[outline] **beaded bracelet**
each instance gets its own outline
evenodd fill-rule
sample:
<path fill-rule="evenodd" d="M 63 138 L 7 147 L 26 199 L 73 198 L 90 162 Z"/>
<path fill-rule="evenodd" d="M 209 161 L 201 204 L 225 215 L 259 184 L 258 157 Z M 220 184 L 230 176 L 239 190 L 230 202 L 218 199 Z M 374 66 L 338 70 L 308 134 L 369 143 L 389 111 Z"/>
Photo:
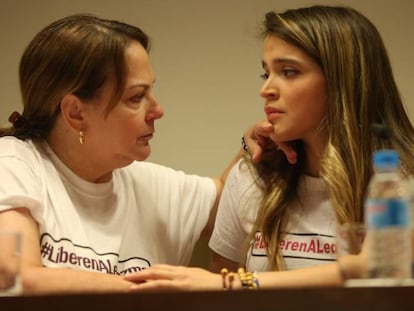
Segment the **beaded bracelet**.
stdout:
<path fill-rule="evenodd" d="M 248 147 L 245 141 L 245 137 L 243 136 L 242 135 L 241 141 L 242 149 L 247 152 L 248 152 Z"/>
<path fill-rule="evenodd" d="M 259 287 L 259 282 L 257 273 L 253 272 L 246 272 L 243 268 L 239 268 L 237 272 L 238 275 L 241 283 L 241 287 L 244 289 L 258 289 Z M 221 268 L 222 281 L 222 285 L 223 289 L 233 290 L 233 283 L 236 273 L 232 272 L 229 272 L 228 269 L 224 268 L 222 270 Z M 227 281 L 228 278 L 228 282 Z"/>
<path fill-rule="evenodd" d="M 258 289 L 259 287 L 259 283 L 257 274 L 254 272 L 247 272 L 243 269 L 245 268 L 239 268 L 237 272 L 243 289 Z"/>

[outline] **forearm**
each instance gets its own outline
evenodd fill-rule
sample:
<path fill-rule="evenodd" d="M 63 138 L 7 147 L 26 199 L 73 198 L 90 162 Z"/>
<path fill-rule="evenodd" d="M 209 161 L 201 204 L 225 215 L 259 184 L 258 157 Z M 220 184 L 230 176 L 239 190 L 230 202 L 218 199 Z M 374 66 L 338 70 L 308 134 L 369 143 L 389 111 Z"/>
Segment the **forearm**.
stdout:
<path fill-rule="evenodd" d="M 259 274 L 260 286 L 262 288 L 278 288 L 301 287 L 338 286 L 343 286 L 345 280 L 352 278 L 363 278 L 366 273 L 366 264 L 365 257 L 361 255 L 350 255 L 340 258 L 337 262 L 329 264 L 296 270 L 273 272 L 264 272 Z"/>
<path fill-rule="evenodd" d="M 343 281 L 341 273 L 337 264 L 329 264 L 321 266 L 297 270 L 270 272 L 263 272 L 258 274 L 260 284 L 260 288 L 287 288 L 310 287 L 339 286 L 343 285 Z"/>
<path fill-rule="evenodd" d="M 359 256 L 345 256 L 343 261 L 329 264 L 296 270 L 284 271 L 261 272 L 254 275 L 250 272 L 228 269 L 219 272 L 222 273 L 212 273 L 200 268 L 177 267 L 166 265 L 156 265 L 142 271 L 127 275 L 125 278 L 130 281 L 137 283 L 130 289 L 133 291 L 162 291 L 174 289 L 195 290 L 240 290 L 243 288 L 241 280 L 243 280 L 244 286 L 248 288 L 257 288 L 257 282 L 260 288 L 264 289 L 277 288 L 334 287 L 343 286 L 344 282 L 344 275 L 350 276 L 355 278 L 360 277 L 364 271 L 364 260 Z"/>
<path fill-rule="evenodd" d="M 22 278 L 23 294 L 26 295 L 53 294 L 62 293 L 111 292 L 128 292 L 132 284 L 124 279 L 122 276 L 84 271 L 58 268 L 32 267 L 26 267 L 21 270 Z"/>

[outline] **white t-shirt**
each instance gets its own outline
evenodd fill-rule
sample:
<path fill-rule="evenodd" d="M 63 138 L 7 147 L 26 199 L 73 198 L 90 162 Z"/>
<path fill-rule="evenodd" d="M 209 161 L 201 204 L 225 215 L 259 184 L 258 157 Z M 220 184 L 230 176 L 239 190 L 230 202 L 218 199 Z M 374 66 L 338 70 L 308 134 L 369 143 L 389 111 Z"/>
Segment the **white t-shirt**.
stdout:
<path fill-rule="evenodd" d="M 252 229 L 256 214 L 262 198 L 262 194 L 246 164 L 241 160 L 234 166 L 229 174 L 221 197 L 215 227 L 209 245 L 213 251 L 226 258 L 239 263 L 246 256 L 246 268 L 250 271 L 270 271 L 264 244 L 261 234 L 257 232 L 254 241 L 250 241 L 250 247 L 246 247 L 246 240 Z M 287 270 L 297 269 L 326 263 L 335 260 L 335 237 L 336 221 L 335 214 L 329 202 L 326 186 L 321 178 L 305 176 L 300 182 L 299 189 L 299 196 L 300 202 L 289 207 L 289 216 L 285 232 L 279 246 L 282 250 Z M 247 257 L 243 252 L 247 251 Z"/>
<path fill-rule="evenodd" d="M 190 260 L 194 246 L 206 224 L 216 197 L 215 183 L 210 178 L 191 175 L 148 162 L 135 162 L 126 167 L 114 171 L 111 181 L 99 184 L 88 182 L 80 178 L 64 165 L 48 147 L 41 147 L 29 141 L 25 142 L 12 137 L 2 137 L 0 141 L 0 212 L 17 207 L 27 207 L 39 226 L 41 255 L 43 265 L 49 267 L 62 267 L 116 274 L 138 271 L 157 263 L 165 263 L 175 265 L 186 265 Z"/>

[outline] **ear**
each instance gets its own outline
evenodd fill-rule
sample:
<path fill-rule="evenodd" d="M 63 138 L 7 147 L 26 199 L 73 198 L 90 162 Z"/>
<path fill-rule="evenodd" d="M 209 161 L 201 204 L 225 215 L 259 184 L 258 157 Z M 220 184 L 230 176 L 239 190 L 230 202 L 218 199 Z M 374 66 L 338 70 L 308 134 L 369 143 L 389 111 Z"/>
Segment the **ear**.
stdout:
<path fill-rule="evenodd" d="M 60 104 L 61 112 L 63 118 L 67 126 L 77 132 L 83 130 L 85 126 L 85 121 L 83 115 L 83 104 L 77 96 L 73 94 L 66 94 L 62 99 Z"/>

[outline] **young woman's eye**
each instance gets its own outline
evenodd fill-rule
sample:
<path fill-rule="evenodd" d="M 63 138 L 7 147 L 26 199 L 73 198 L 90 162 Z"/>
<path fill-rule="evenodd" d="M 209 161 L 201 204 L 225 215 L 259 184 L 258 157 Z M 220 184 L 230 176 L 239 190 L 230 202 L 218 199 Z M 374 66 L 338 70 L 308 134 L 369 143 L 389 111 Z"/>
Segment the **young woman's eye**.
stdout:
<path fill-rule="evenodd" d="M 264 73 L 260 75 L 260 78 L 263 80 L 267 80 L 269 78 L 269 74 L 268 73 Z"/>
<path fill-rule="evenodd" d="M 297 70 L 290 68 L 286 68 L 282 70 L 283 77 L 284 76 L 292 76 L 297 74 L 298 72 Z"/>

